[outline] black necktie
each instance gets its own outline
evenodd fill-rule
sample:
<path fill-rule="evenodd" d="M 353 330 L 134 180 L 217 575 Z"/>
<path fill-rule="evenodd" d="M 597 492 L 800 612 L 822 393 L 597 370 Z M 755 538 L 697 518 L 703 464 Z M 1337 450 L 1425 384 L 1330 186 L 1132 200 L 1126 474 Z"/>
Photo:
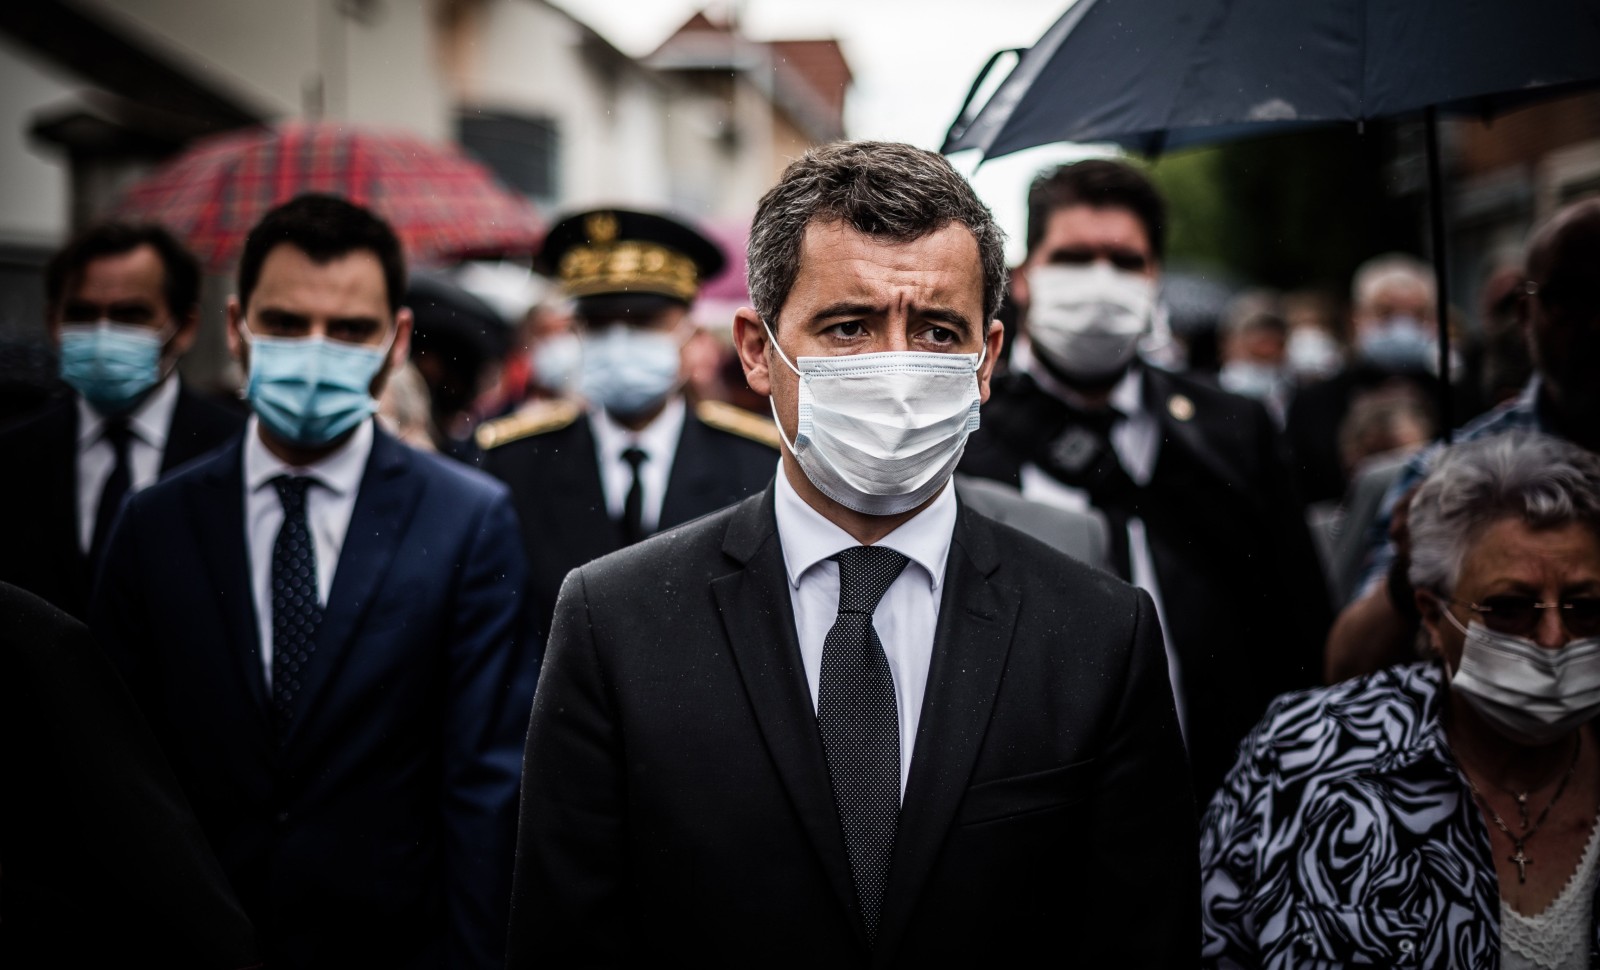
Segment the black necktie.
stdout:
<path fill-rule="evenodd" d="M 636 446 L 630 446 L 622 452 L 622 458 L 631 466 L 632 478 L 631 483 L 625 499 L 622 526 L 624 542 L 630 545 L 639 541 L 645 537 L 642 522 L 643 488 L 641 474 L 641 467 L 648 457 L 644 451 Z"/>
<path fill-rule="evenodd" d="M 869 940 L 875 940 L 881 906 L 888 879 L 900 807 L 900 741 L 895 689 L 890 667 L 871 619 L 878 603 L 908 562 L 902 554 L 886 548 L 858 545 L 832 557 L 839 565 L 840 598 L 837 619 L 825 638 L 819 680 L 817 716 L 836 805 L 842 825 L 853 879 Z"/>
<path fill-rule="evenodd" d="M 306 492 L 313 478 L 283 475 L 272 480 L 283 507 L 284 517 L 273 546 L 271 571 L 272 589 L 272 700 L 280 741 L 296 715 L 297 706 L 302 700 L 302 686 L 309 661 L 315 649 L 315 635 L 323 614 L 318 595 L 316 553 L 306 514 Z"/>
<path fill-rule="evenodd" d="M 1070 409 L 1071 418 L 1061 433 L 1046 445 L 1043 465 L 1055 478 L 1087 492 L 1090 504 L 1106 517 L 1112 567 L 1122 579 L 1131 580 L 1131 554 L 1127 529 L 1129 520 L 1138 515 L 1143 490 L 1136 484 L 1121 463 L 1111 438 L 1112 427 L 1125 417 L 1119 410 L 1109 407 L 1093 410 Z"/>
<path fill-rule="evenodd" d="M 102 434 L 114 450 L 114 465 L 101 490 L 90 548 L 90 561 L 93 566 L 98 566 L 117 516 L 131 486 L 130 448 L 131 431 L 123 418 L 106 419 Z"/>

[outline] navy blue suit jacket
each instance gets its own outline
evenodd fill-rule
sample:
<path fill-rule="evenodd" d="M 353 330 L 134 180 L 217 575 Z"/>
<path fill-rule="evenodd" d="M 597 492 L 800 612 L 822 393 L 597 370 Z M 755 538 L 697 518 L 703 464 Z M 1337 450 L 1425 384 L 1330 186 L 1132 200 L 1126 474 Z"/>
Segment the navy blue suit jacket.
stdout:
<path fill-rule="evenodd" d="M 181 473 L 132 497 L 113 536 L 92 609 L 93 631 L 122 669 L 164 747 L 243 905 L 255 923 L 272 967 L 484 967 L 501 965 L 522 746 L 537 655 L 525 603 L 526 568 L 506 488 L 475 470 L 412 450 L 380 432 L 376 438 L 338 563 L 306 683 L 305 711 L 280 745 L 270 727 L 245 537 L 242 437 Z"/>

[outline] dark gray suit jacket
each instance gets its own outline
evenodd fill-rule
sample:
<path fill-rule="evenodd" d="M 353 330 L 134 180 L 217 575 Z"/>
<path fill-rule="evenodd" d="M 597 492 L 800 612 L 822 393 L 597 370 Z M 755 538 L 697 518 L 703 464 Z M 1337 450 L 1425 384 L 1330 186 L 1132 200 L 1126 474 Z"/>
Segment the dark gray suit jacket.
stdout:
<path fill-rule="evenodd" d="M 508 966 L 667 966 L 900 967 L 1011 965 L 1047 952 L 1081 966 L 1193 966 L 1198 930 L 1194 807 L 1155 614 L 1147 595 L 963 507 L 958 515 L 935 636 L 934 652 L 876 948 L 868 948 L 799 649 L 770 490 L 574 571 L 563 588 L 534 706 L 526 753 Z"/>

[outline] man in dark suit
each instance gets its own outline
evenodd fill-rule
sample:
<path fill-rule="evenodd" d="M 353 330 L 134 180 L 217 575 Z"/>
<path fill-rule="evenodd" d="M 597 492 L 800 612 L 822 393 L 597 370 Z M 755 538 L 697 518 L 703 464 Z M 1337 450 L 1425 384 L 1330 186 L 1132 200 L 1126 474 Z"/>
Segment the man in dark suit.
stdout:
<path fill-rule="evenodd" d="M 227 440 L 243 426 L 243 415 L 207 401 L 185 386 L 173 369 L 192 344 L 198 329 L 199 265 L 177 241 L 160 227 L 104 224 L 79 235 L 54 257 L 46 272 L 48 324 L 61 353 L 62 377 L 71 390 L 39 412 L 0 433 L 0 460 L 12 472 L 0 477 L 0 527 L 8 538 L 0 546 L 0 580 L 29 589 L 76 617 L 85 615 L 93 572 L 124 498 Z"/>
<path fill-rule="evenodd" d="M 374 427 L 374 398 L 407 351 L 411 315 L 397 304 L 405 282 L 399 244 L 390 227 L 363 209 L 329 196 L 303 196 L 270 212 L 247 239 L 229 315 L 233 349 L 248 366 L 252 418 L 243 435 L 212 456 L 132 498 L 114 534 L 96 596 L 92 626 L 142 704 L 275 967 L 489 967 L 499 963 L 504 936 L 519 746 L 535 645 L 526 638 L 525 570 L 508 497 L 500 484 L 458 463 L 412 450 Z"/>
<path fill-rule="evenodd" d="M 1001 237 L 986 208 L 941 156 L 900 144 L 843 143 L 814 150 L 790 166 L 755 214 L 749 274 L 754 308 L 738 311 L 734 337 L 751 389 L 771 397 L 785 440 L 780 474 L 763 494 L 575 570 L 563 587 L 528 736 L 508 965 L 830 967 L 1010 966 L 1046 953 L 1082 966 L 1192 966 L 1197 925 L 1194 809 L 1153 608 L 1147 595 L 964 507 L 949 479 L 986 388 L 1002 333 L 993 320 L 1005 280 Z"/>
<path fill-rule="evenodd" d="M 777 459 L 777 435 L 769 421 L 714 400 L 691 405 L 684 399 L 685 369 L 681 353 L 694 331 L 689 311 L 701 283 L 719 273 L 725 260 L 718 246 L 682 221 L 650 213 L 606 208 L 577 214 L 560 221 L 548 235 L 539 259 L 574 300 L 574 321 L 583 349 L 579 383 L 587 408 L 567 399 L 538 401 L 509 416 L 480 426 L 476 439 L 485 452 L 482 467 L 510 485 L 531 567 L 536 614 L 547 630 L 562 581 L 571 569 L 665 529 L 687 522 L 759 491 L 771 480 Z"/>
<path fill-rule="evenodd" d="M 20 588 L 0 582 L 0 781 L 7 795 L 0 799 L 0 965 L 19 969 L 124 965 L 227 968 L 257 966 L 261 962 L 254 934 L 154 737 L 109 661 L 94 644 L 84 624 Z"/>
<path fill-rule="evenodd" d="M 963 460 L 962 471 L 1020 486 L 1028 498 L 1104 512 L 1110 525 L 1113 564 L 1120 575 L 1151 594 L 1163 620 L 1170 671 L 1198 793 L 1207 797 L 1233 762 L 1237 746 L 1276 694 L 1318 682 L 1320 646 L 1332 613 L 1321 571 L 1271 418 L 1259 403 L 1141 362 L 1137 349 L 1153 332 L 1166 212 L 1157 190 L 1140 171 L 1121 161 L 1089 160 L 1042 175 L 1030 189 L 1026 263 L 1015 272 L 1011 291 L 1023 308 L 1025 344 L 1013 355 L 1013 371 L 999 379 Z"/>

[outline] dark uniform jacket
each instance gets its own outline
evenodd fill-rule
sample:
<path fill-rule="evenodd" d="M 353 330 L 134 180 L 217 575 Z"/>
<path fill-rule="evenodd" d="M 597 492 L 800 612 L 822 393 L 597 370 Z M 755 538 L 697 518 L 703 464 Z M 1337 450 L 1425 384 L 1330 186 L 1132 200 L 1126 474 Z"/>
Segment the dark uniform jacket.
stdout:
<path fill-rule="evenodd" d="M 0 432 L 0 493 L 0 580 L 27 589 L 76 617 L 86 617 L 92 577 L 88 557 L 80 547 L 77 489 L 78 410 L 74 396 L 67 395 L 20 423 Z M 187 462 L 223 444 L 244 427 L 245 415 L 206 400 L 180 384 L 160 471 L 161 478 Z"/>
<path fill-rule="evenodd" d="M 608 515 L 594 438 L 588 416 L 572 402 L 553 402 L 483 426 L 477 440 L 485 449 L 483 468 L 510 485 L 531 570 L 532 598 L 541 630 L 547 630 L 562 581 L 570 570 L 623 547 L 622 526 Z M 686 416 L 659 517 L 658 530 L 665 530 L 726 506 L 761 490 L 772 479 L 778 460 L 776 428 L 771 422 L 728 405 L 701 403 Z"/>
<path fill-rule="evenodd" d="M 528 735 L 508 967 L 870 967 L 1027 966 L 1046 953 L 1069 967 L 1193 967 L 1198 915 L 1195 815 L 1155 615 L 1148 595 L 963 506 L 958 509 L 923 704 L 875 947 L 867 943 L 801 654 L 770 488 L 742 503 L 580 568 L 563 587 Z"/>
<path fill-rule="evenodd" d="M 1022 465 L 1031 462 L 1064 483 L 1083 488 L 1123 536 L 1128 512 L 1144 521 L 1170 638 L 1178 659 L 1190 756 L 1201 796 L 1209 795 L 1232 762 L 1236 747 L 1277 694 L 1319 682 L 1321 649 L 1332 614 L 1324 578 L 1270 418 L 1260 404 L 1169 372 L 1146 367 L 1143 380 L 1144 406 L 1158 421 L 1161 442 L 1151 480 L 1143 489 L 1101 489 L 1093 449 L 1110 447 L 1077 430 L 1086 422 L 1027 374 L 1014 373 L 997 380 L 960 470 L 1018 485 Z"/>

